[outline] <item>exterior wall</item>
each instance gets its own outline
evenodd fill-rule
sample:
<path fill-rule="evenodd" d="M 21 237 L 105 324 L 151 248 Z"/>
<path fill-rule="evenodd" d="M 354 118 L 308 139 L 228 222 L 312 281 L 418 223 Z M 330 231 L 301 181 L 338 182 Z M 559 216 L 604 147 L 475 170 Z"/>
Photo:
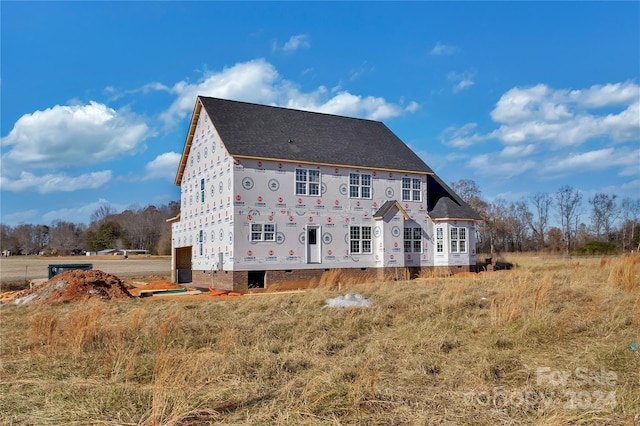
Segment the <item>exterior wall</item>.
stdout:
<path fill-rule="evenodd" d="M 456 271 L 458 266 L 469 266 L 469 270 L 475 270 L 476 258 L 475 248 L 476 244 L 476 230 L 474 221 L 456 220 L 448 220 L 444 221 L 436 221 L 434 224 L 433 238 L 434 256 L 434 266 L 439 267 L 444 267 L 455 266 Z M 466 229 L 466 243 L 465 252 L 452 253 L 451 248 L 451 228 L 462 228 Z M 440 226 L 443 230 L 443 252 L 437 252 L 437 230 Z"/>
<path fill-rule="evenodd" d="M 198 119 L 181 185 L 181 220 L 172 224 L 172 254 L 178 248 L 192 246 L 191 266 L 194 271 L 193 281 L 198 279 L 195 271 L 224 269 L 229 269 L 233 253 L 233 161 L 207 115 L 203 112 Z"/>
<path fill-rule="evenodd" d="M 426 202 L 401 202 L 402 178 L 406 176 L 422 179 L 422 200 L 426 200 L 426 180 L 424 175 L 413 175 L 356 169 L 307 165 L 243 159 L 234 166 L 235 208 L 233 221 L 235 230 L 233 269 L 252 270 L 309 269 L 318 268 L 318 263 L 311 263 L 307 249 L 307 228 L 317 226 L 319 237 L 320 263 L 322 268 L 367 268 L 388 266 L 393 267 L 404 266 L 408 259 L 411 266 L 432 266 L 429 244 L 431 223 L 426 214 Z M 374 220 L 373 215 L 385 201 L 398 199 L 410 217 L 412 225 L 423 228 L 423 253 L 404 254 L 403 238 L 404 218 L 398 213 L 387 220 Z M 297 168 L 319 170 L 321 178 L 320 196 L 295 196 L 295 172 Z M 355 254 L 350 252 L 350 229 L 351 225 L 372 226 L 372 252 L 368 254 Z M 356 172 L 372 174 L 372 199 L 349 198 L 349 175 Z M 251 224 L 275 224 L 276 242 L 251 241 Z"/>

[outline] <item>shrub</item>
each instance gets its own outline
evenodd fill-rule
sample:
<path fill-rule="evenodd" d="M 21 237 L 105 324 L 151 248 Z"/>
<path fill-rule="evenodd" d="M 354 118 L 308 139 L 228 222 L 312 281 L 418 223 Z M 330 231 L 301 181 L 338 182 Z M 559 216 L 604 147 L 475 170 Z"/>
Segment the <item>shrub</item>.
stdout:
<path fill-rule="evenodd" d="M 619 250 L 615 243 L 610 242 L 598 241 L 589 241 L 582 246 L 575 249 L 573 255 L 581 256 L 582 255 L 606 255 L 617 254 Z"/>

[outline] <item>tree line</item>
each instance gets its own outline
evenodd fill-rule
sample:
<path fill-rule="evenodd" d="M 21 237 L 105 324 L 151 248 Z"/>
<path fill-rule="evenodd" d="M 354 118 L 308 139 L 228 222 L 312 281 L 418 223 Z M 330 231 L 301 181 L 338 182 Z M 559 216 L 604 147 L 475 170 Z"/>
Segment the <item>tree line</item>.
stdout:
<path fill-rule="evenodd" d="M 7 251 L 14 254 L 70 255 L 86 251 L 96 252 L 107 249 L 138 249 L 147 250 L 152 254 L 168 255 L 171 251 L 171 226 L 165 221 L 178 214 L 180 209 L 179 202 L 174 201 L 164 205 L 158 206 L 150 205 L 143 208 L 133 207 L 117 214 L 109 204 L 103 204 L 92 213 L 89 225 L 58 220 L 49 225 L 22 224 L 15 226 L 0 224 L 0 247 L 3 253 Z"/>
<path fill-rule="evenodd" d="M 480 253 L 492 253 L 526 251 L 552 252 L 568 254 L 577 253 L 585 253 L 585 247 L 604 247 L 610 252 L 640 250 L 640 199 L 626 198 L 619 200 L 616 194 L 598 193 L 584 202 L 582 192 L 568 185 L 562 186 L 554 193 L 541 192 L 515 202 L 498 199 L 488 202 L 482 198 L 480 187 L 472 180 L 465 179 L 451 183 L 452 188 L 481 215 L 483 221 L 478 224 L 476 250 Z"/>
<path fill-rule="evenodd" d="M 625 198 L 620 201 L 615 194 L 597 193 L 584 204 L 582 192 L 570 186 L 563 186 L 554 193 L 540 192 L 530 197 L 514 202 L 496 199 L 491 202 L 484 200 L 479 187 L 474 180 L 465 179 L 451 183 L 452 188 L 484 219 L 478 223 L 476 252 L 481 253 L 493 253 L 523 251 L 541 251 L 570 254 L 591 242 L 600 242 L 621 251 L 640 250 L 640 199 Z M 180 210 L 179 202 L 175 201 L 158 206 L 151 205 L 141 208 L 134 207 L 117 214 L 109 204 L 103 204 L 92 213 L 89 225 L 58 220 L 49 225 L 20 224 L 14 227 L 0 224 L 0 246 L 3 252 L 7 250 L 14 254 L 68 255 L 78 251 L 98 251 L 106 249 L 144 249 L 153 254 L 169 255 L 171 250 L 171 227 L 166 220 L 177 215 Z"/>

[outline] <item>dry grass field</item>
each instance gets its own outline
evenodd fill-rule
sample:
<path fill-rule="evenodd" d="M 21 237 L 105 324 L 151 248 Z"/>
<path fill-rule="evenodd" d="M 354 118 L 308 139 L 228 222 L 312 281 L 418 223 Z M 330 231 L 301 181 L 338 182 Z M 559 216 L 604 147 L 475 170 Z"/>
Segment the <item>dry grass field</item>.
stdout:
<path fill-rule="evenodd" d="M 605 424 L 631 425 L 640 423 L 640 348 L 640 308 L 640 255 L 579 260 L 505 255 L 515 270 L 450 277 L 427 277 L 412 281 L 353 283 L 323 280 L 324 285 L 302 293 L 216 298 L 209 301 L 144 299 L 77 304 L 71 303 L 0 307 L 0 414 L 3 425 L 180 425 L 233 424 L 267 425 L 316 424 L 416 425 L 426 424 L 525 425 Z M 372 308 L 322 308 L 326 299 L 350 292 L 362 294 L 374 300 Z"/>

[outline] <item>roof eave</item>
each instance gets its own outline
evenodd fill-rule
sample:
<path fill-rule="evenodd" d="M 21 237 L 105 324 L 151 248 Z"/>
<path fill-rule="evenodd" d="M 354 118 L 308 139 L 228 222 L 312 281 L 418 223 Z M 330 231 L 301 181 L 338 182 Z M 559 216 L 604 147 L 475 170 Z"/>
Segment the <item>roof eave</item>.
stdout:
<path fill-rule="evenodd" d="M 196 128 L 199 116 L 202 109 L 202 103 L 199 97 L 198 97 L 195 104 L 188 133 L 183 150 L 178 169 L 174 183 L 176 186 L 180 186 L 181 184 L 191 147 Z"/>
<path fill-rule="evenodd" d="M 300 160 L 284 159 L 272 157 L 244 155 L 230 152 L 231 156 L 236 159 L 258 160 L 263 161 L 272 161 L 282 163 L 321 166 L 333 167 L 373 171 L 411 174 L 428 175 L 434 175 L 433 171 L 420 170 L 400 169 L 366 166 L 362 166 L 355 164 L 348 165 L 350 164 L 331 163 L 308 161 Z"/>
<path fill-rule="evenodd" d="M 179 221 L 180 221 L 181 217 L 181 213 L 180 212 L 175 216 L 171 218 L 167 219 L 166 218 L 166 223 L 173 223 Z"/>
<path fill-rule="evenodd" d="M 405 220 L 409 220 L 409 216 L 405 210 L 400 204 L 397 200 L 394 200 L 393 203 L 388 206 L 389 207 L 383 210 L 385 211 L 381 211 L 382 209 L 383 208 L 379 209 L 373 217 L 374 220 L 382 220 L 387 213 L 394 207 L 402 214 Z"/>
<path fill-rule="evenodd" d="M 472 221 L 476 222 L 481 221 L 483 220 L 475 218 L 467 217 L 432 217 L 431 215 L 427 214 L 427 215 L 431 220 L 436 221 L 447 221 L 451 220 L 468 221 Z"/>

